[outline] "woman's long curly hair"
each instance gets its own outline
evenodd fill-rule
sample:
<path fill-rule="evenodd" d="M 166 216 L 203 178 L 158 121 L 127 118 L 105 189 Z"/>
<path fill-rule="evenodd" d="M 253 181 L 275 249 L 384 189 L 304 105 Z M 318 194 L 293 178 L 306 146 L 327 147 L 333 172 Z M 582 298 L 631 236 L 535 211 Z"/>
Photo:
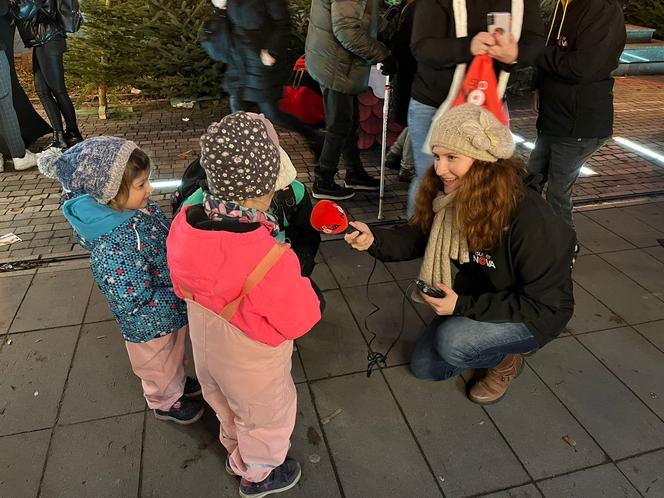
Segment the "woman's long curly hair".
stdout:
<path fill-rule="evenodd" d="M 457 220 L 461 230 L 468 240 L 469 248 L 473 251 L 490 250 L 499 240 L 502 232 L 509 226 L 513 212 L 523 193 L 522 173 L 526 170 L 524 162 L 514 157 L 509 159 L 501 159 L 493 163 L 475 160 L 467 173 L 460 178 L 456 193 L 456 208 Z M 426 232 L 430 231 L 434 216 L 432 205 L 434 199 L 443 189 L 443 183 L 436 173 L 433 164 L 427 171 L 419 188 L 415 203 L 415 213 L 410 223 Z"/>

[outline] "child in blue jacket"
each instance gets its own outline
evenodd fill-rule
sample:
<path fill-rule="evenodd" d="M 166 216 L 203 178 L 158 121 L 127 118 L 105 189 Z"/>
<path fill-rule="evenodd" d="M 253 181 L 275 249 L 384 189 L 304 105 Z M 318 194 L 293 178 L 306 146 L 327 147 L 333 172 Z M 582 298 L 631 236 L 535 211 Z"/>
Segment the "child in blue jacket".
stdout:
<path fill-rule="evenodd" d="M 197 421 L 203 414 L 202 402 L 191 399 L 200 395 L 200 387 L 196 379 L 185 377 L 185 340 L 188 332 L 186 304 L 174 295 L 166 260 L 166 239 L 170 224 L 159 207 L 149 199 L 152 188 L 149 181 L 151 160 L 134 142 L 114 137 L 103 136 L 88 139 L 63 152 L 52 148 L 41 156 L 37 165 L 42 173 L 61 182 L 65 190 L 63 212 L 75 231 L 79 244 L 90 251 L 90 265 L 96 281 L 119 324 L 134 373 L 140 378 L 147 403 L 157 418 L 186 425 Z"/>

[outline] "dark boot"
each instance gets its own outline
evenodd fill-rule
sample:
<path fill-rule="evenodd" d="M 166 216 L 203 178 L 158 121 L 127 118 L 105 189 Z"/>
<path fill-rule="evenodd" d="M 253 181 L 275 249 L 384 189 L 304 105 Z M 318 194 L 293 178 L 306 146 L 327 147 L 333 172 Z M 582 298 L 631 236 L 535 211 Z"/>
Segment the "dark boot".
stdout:
<path fill-rule="evenodd" d="M 345 180 L 345 185 L 347 188 L 351 188 L 355 190 L 376 191 L 380 189 L 380 183 L 379 179 L 373 178 L 362 168 L 355 168 L 353 169 L 347 169 Z"/>
<path fill-rule="evenodd" d="M 65 140 L 67 145 L 67 148 L 71 147 L 76 144 L 81 142 L 84 140 L 79 130 L 77 129 L 67 129 L 64 135 Z"/>
<path fill-rule="evenodd" d="M 258 483 L 253 483 L 242 478 L 240 482 L 239 493 L 242 498 L 261 498 L 271 494 L 278 493 L 289 490 L 295 486 L 301 477 L 301 468 L 298 462 L 288 457 L 284 463 L 277 467 L 269 474 L 267 478 Z"/>
<path fill-rule="evenodd" d="M 58 148 L 63 150 L 67 148 L 67 143 L 65 137 L 64 131 L 54 131 L 52 141 L 47 145 L 47 149 L 50 148 Z"/>
<path fill-rule="evenodd" d="M 345 187 L 335 183 L 333 179 L 327 180 L 321 177 L 317 177 L 314 182 L 312 190 L 312 196 L 317 199 L 343 200 L 351 198 L 356 194 L 352 188 Z"/>

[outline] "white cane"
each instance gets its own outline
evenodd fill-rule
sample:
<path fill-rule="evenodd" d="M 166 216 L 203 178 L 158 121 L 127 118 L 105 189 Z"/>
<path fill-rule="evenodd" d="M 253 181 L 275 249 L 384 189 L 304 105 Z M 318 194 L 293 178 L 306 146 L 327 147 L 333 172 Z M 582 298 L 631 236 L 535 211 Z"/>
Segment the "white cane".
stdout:
<path fill-rule="evenodd" d="M 382 211 L 384 196 L 385 170 L 385 164 L 387 148 L 387 135 L 388 127 L 389 105 L 389 101 L 391 92 L 390 77 L 388 74 L 385 78 L 385 90 L 383 110 L 383 125 L 382 130 L 381 153 L 380 176 L 379 206 L 377 219 L 379 220 L 383 219 L 383 215 Z"/>

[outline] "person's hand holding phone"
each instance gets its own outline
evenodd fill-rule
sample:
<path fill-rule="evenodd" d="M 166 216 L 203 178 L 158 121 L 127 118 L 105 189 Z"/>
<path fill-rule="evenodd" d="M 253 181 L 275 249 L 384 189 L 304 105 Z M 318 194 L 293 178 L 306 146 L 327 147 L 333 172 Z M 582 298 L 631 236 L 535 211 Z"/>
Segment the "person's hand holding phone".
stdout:
<path fill-rule="evenodd" d="M 358 222 L 349 222 L 349 225 L 356 229 L 356 230 L 344 236 L 345 241 L 353 248 L 360 251 L 365 251 L 373 244 L 374 236 L 366 223 Z"/>
<path fill-rule="evenodd" d="M 490 48 L 495 45 L 496 41 L 492 34 L 485 32 L 480 32 L 472 38 L 470 48 L 471 53 L 473 56 L 482 55 L 487 55 Z"/>
<path fill-rule="evenodd" d="M 442 283 L 439 283 L 435 286 L 445 294 L 445 297 L 439 298 L 432 297 L 420 292 L 420 294 L 425 302 L 430 305 L 436 314 L 442 316 L 448 316 L 453 314 L 455 309 L 458 296 L 451 288 Z"/>

